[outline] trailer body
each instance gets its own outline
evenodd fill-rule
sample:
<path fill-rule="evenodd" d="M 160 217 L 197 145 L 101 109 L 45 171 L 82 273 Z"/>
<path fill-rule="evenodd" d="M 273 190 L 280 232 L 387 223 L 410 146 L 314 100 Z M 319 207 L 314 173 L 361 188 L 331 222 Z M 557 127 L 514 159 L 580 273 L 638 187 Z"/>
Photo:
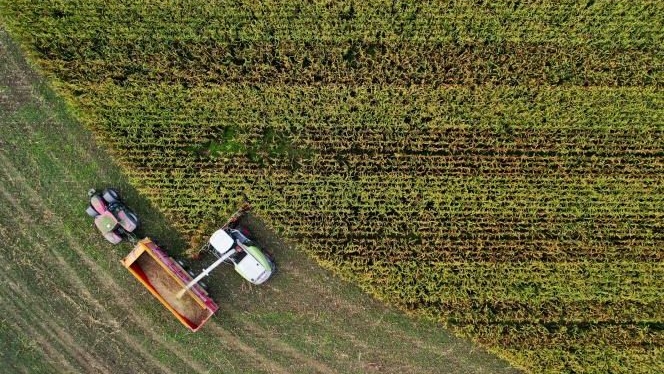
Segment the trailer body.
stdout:
<path fill-rule="evenodd" d="M 210 298 L 208 294 L 200 285 L 196 284 L 189 289 L 182 297 L 177 297 L 178 292 L 193 279 L 182 266 L 164 252 L 150 238 L 144 238 L 138 242 L 134 248 L 121 262 L 179 321 L 192 331 L 196 331 L 204 325 L 218 309 L 218 305 Z"/>

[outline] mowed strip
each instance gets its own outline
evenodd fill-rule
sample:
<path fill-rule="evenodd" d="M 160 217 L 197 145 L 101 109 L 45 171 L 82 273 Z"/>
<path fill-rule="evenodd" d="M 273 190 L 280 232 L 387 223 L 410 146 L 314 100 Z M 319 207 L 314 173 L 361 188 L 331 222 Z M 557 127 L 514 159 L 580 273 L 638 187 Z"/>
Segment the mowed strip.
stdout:
<path fill-rule="evenodd" d="M 44 192 L 48 195 L 54 191 L 50 188 L 40 194 L 32 184 L 35 180 L 30 177 L 26 178 L 21 170 L 26 170 L 25 166 L 10 160 L 4 153 L 0 153 L 4 183 L 2 194 L 6 201 L 5 207 L 10 208 L 6 216 L 15 219 L 13 226 L 27 228 L 12 232 L 22 236 L 22 240 L 27 240 L 28 244 L 20 247 L 27 248 L 25 256 L 29 264 L 48 264 L 51 270 L 41 269 L 34 274 L 38 279 L 47 281 L 46 288 L 51 291 L 56 292 L 79 308 L 77 317 L 92 319 L 92 325 L 99 324 L 112 329 L 111 335 L 118 333 L 122 324 L 127 322 L 114 319 L 106 309 L 105 301 L 110 297 L 120 300 L 124 297 L 118 292 L 119 286 L 113 283 L 111 277 L 91 259 L 80 240 L 72 235 L 69 227 L 63 224 L 58 214 L 48 208 L 49 204 L 44 199 Z M 54 110 L 44 103 L 30 80 L 29 74 L 10 51 L 6 41 L 2 40 L 2 54 L 6 59 L 2 67 L 2 72 L 9 72 L 11 94 L 22 97 L 24 101 L 19 104 L 35 104 L 30 108 L 44 113 L 35 113 L 35 119 L 42 117 L 43 121 L 31 122 L 9 117 L 4 118 L 6 128 L 21 127 L 29 133 L 39 133 L 43 127 L 50 126 L 57 127 L 54 116 L 44 115 Z M 132 362 L 137 365 L 141 362 L 151 357 L 147 350 L 133 339 L 127 339 L 126 334 L 119 334 L 132 349 L 144 355 L 135 354 L 140 361 Z M 62 176 L 67 174 L 67 165 L 62 165 L 59 155 L 52 151 L 47 154 L 49 166 Z M 100 289 L 91 285 L 89 277 L 105 277 L 99 284 L 107 285 L 116 293 L 112 296 L 99 294 Z M 63 274 L 60 285 L 44 275 L 50 273 Z M 56 251 L 63 244 L 75 251 L 67 254 Z M 39 304 L 50 309 L 47 302 L 26 303 L 38 310 Z M 157 362 L 156 369 L 167 373 L 171 370 Z M 31 294 L 42 295 L 26 289 L 17 293 L 26 296 Z M 73 340 L 65 335 L 68 344 L 80 348 L 74 343 L 81 339 Z M 99 322 L 96 316 L 101 313 L 100 319 L 110 319 L 109 323 Z M 122 314 L 132 317 L 132 310 L 128 308 Z M 33 284 L 29 279 L 23 279 L 20 283 Z M 99 367 L 100 370 L 118 370 L 111 368 Z M 93 367 L 100 365 L 100 362 L 91 363 Z M 93 154 L 78 155 L 87 158 Z M 41 320 L 48 322 L 46 314 Z M 8 148 L 13 148 L 14 144 L 7 144 Z M 84 346 L 85 342 L 81 340 L 80 344 Z M 78 264 L 71 260 L 79 260 Z M 11 141 L 11 136 L 5 140 Z"/>
<path fill-rule="evenodd" d="M 81 280 L 73 265 L 68 263 L 57 253 L 53 253 L 50 249 L 61 244 L 47 238 L 57 236 L 58 230 L 47 226 L 43 216 L 35 219 L 35 215 L 40 214 L 39 209 L 32 207 L 28 211 L 13 200 L 17 190 L 7 191 L 2 190 L 3 209 L 3 223 L 17 227 L 26 227 L 28 231 L 12 246 L 15 251 L 25 251 L 17 256 L 5 258 L 6 263 L 13 264 L 14 269 L 6 272 L 7 288 L 12 291 L 6 298 L 16 304 L 7 311 L 18 319 L 25 318 L 22 322 L 16 321 L 30 332 L 32 336 L 43 336 L 36 341 L 44 346 L 45 352 L 55 355 L 56 362 L 68 366 L 70 361 L 76 362 L 76 371 L 83 371 L 90 367 L 103 372 L 111 372 L 118 369 L 98 356 L 105 356 L 112 343 L 106 340 L 106 349 L 97 349 L 93 339 L 98 334 L 112 334 L 125 331 L 120 329 L 123 323 L 114 319 L 103 309 L 98 308 L 103 301 L 93 297 L 89 288 L 83 282 L 91 283 L 88 279 Z M 129 365 L 151 367 L 155 370 L 170 372 L 166 367 L 150 361 L 151 356 L 142 346 L 130 339 L 124 339 L 128 333 L 124 332 L 115 346 L 129 344 L 136 353 L 132 356 L 114 358 L 125 361 Z M 17 187 L 23 190 L 21 195 L 33 201 L 38 195 L 28 195 L 24 184 Z M 3 158 L 1 163 L 4 171 L 17 171 Z M 95 324 L 98 319 L 107 320 L 100 326 Z M 64 353 L 70 355 L 69 359 L 60 356 Z M 17 174 L 12 174 L 12 178 L 17 178 Z"/>
<path fill-rule="evenodd" d="M 25 309 L 14 314 L 33 317 L 19 325 L 27 331 L 27 335 L 44 347 L 46 353 L 54 355 L 55 362 L 74 371 L 86 371 L 94 369 L 110 372 L 133 372 L 138 369 L 162 372 L 179 372 L 178 367 L 189 372 L 204 372 L 215 366 L 219 357 L 209 356 L 205 367 L 185 350 L 177 349 L 177 341 L 166 340 L 154 320 L 146 318 L 139 303 L 128 302 L 126 280 L 120 284 L 115 280 L 121 270 L 117 257 L 111 264 L 118 270 L 112 274 L 97 263 L 101 258 L 90 251 L 89 242 L 104 246 L 99 239 L 74 226 L 66 219 L 76 207 L 76 203 L 56 213 L 48 208 L 52 198 L 69 199 L 64 191 L 73 192 L 72 187 L 85 191 L 84 181 L 70 178 L 60 185 L 39 186 L 48 172 L 62 177 L 75 170 L 69 168 L 73 159 L 63 158 L 63 153 L 57 153 L 58 146 L 47 142 L 43 132 L 47 129 L 53 131 L 62 126 L 56 119 L 54 103 L 42 103 L 43 98 L 31 84 L 30 77 L 24 76 L 22 80 L 13 80 L 11 88 L 26 93 L 33 103 L 25 102 L 33 113 L 38 122 L 22 121 L 22 116 L 2 118 L 11 136 L 5 138 L 4 151 L 12 150 L 11 159 L 3 152 L 1 159 L 4 181 L 2 194 L 4 202 L 3 225 L 25 229 L 12 231 L 12 242 L 17 246 L 6 254 L 19 252 L 21 257 L 6 260 L 20 268 L 7 275 L 12 280 L 12 274 L 28 274 L 11 282 L 16 306 L 6 305 L 13 312 L 19 306 Z M 34 136 L 28 142 L 37 152 L 31 155 L 23 154 L 14 141 L 11 130 L 20 128 Z M 21 71 L 21 67 L 8 50 L 3 39 L 3 52 L 11 66 L 3 66 L 3 70 Z M 15 289 L 18 284 L 40 285 L 41 292 L 28 288 Z M 93 152 L 81 155 L 85 161 L 100 157 Z M 143 304 L 150 304 L 154 308 L 154 301 L 150 298 Z M 60 136 L 78 136 L 63 131 Z M 158 352 L 167 352 L 163 357 L 157 359 Z M 43 295 L 54 295 L 54 299 L 44 299 Z M 59 274 L 57 278 L 47 277 L 46 274 Z M 52 136 L 47 141 L 52 142 L 59 138 Z M 45 284 L 35 282 L 31 275 Z M 36 338 L 40 334 L 51 338 Z M 26 170 L 32 175 L 23 175 Z"/>

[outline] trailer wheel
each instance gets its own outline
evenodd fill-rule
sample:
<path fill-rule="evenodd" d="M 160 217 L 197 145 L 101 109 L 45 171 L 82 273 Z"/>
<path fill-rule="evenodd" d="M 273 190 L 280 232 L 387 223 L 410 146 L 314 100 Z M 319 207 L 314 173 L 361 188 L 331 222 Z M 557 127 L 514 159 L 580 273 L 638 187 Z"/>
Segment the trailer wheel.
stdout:
<path fill-rule="evenodd" d="M 110 204 L 116 202 L 120 201 L 120 196 L 118 192 L 114 189 L 110 188 L 104 190 L 102 196 L 105 201 Z"/>

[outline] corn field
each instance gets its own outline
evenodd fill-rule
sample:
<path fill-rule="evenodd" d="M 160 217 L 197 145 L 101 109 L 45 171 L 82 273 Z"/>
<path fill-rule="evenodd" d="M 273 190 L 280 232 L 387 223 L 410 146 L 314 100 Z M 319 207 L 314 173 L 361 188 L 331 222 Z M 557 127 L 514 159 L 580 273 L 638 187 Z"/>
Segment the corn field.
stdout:
<path fill-rule="evenodd" d="M 599 372 L 652 373 L 664 371 L 664 1 L 561 1 L 425 2 L 389 1 L 338 2 L 122 1 L 0 1 L 1 18 L 79 117 L 112 151 L 137 185 L 191 241 L 192 249 L 242 201 L 251 202 L 257 215 L 324 265 L 382 300 L 420 316 L 435 319 L 530 372 Z"/>

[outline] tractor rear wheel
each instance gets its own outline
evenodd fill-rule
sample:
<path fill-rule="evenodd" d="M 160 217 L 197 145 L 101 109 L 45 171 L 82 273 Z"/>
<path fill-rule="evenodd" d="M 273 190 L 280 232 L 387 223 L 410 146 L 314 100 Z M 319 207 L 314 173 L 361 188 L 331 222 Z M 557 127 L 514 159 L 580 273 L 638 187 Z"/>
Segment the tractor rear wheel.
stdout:
<path fill-rule="evenodd" d="M 134 223 L 137 228 L 139 224 L 139 220 L 138 217 L 135 213 L 130 211 L 126 211 L 126 214 L 129 219 L 134 222 Z M 135 229 L 131 231 L 133 232 Z"/>
<path fill-rule="evenodd" d="M 86 212 L 90 217 L 94 218 L 98 216 L 100 214 L 90 205 L 87 206 Z"/>
<path fill-rule="evenodd" d="M 120 201 L 120 196 L 118 192 L 114 189 L 110 188 L 104 190 L 102 196 L 105 201 L 110 204 L 116 202 Z"/>

